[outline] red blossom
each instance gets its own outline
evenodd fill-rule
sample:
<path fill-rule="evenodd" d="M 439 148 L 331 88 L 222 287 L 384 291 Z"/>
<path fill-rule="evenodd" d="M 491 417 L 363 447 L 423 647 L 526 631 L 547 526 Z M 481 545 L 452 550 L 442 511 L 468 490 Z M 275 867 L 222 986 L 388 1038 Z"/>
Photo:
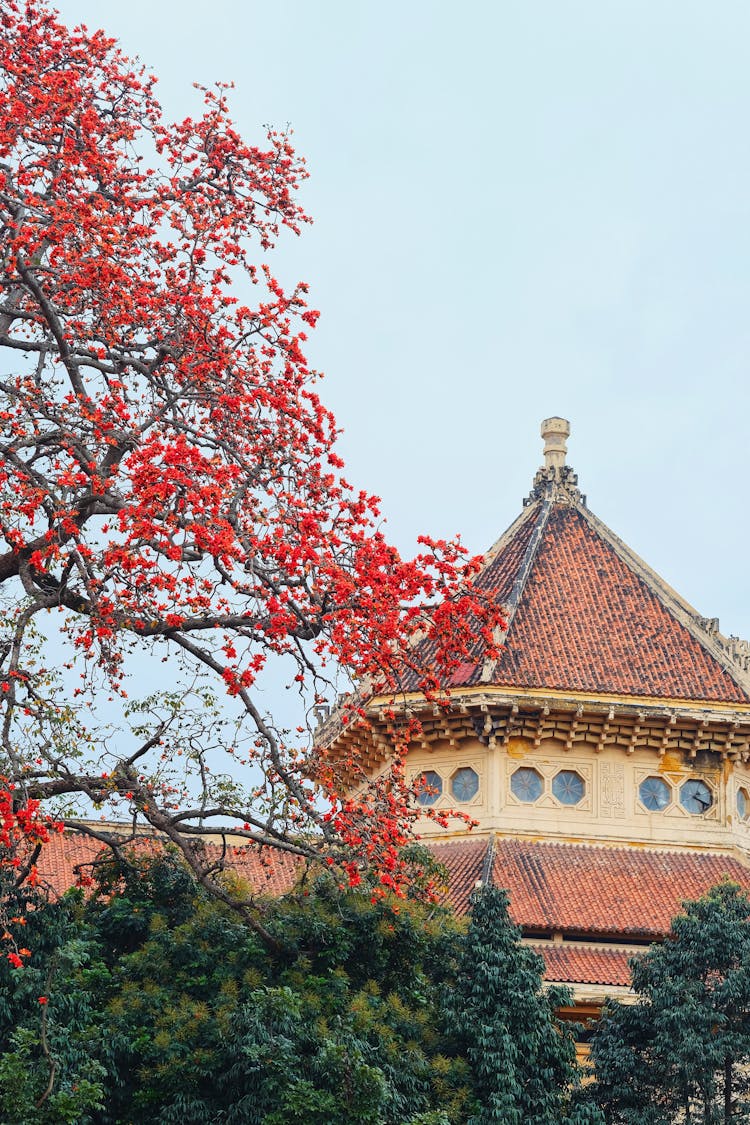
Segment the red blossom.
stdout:
<path fill-rule="evenodd" d="M 32 887 L 38 886 L 40 881 L 37 869 L 33 859 L 38 847 L 49 842 L 49 831 L 60 831 L 63 825 L 40 813 L 40 803 L 37 799 L 24 801 L 18 798 L 14 785 L 5 778 L 0 778 L 0 867 L 11 869 L 16 884 L 27 883 Z M 0 940 L 11 946 L 6 958 L 16 968 L 23 967 L 23 959 L 32 955 L 28 949 L 17 944 L 16 929 L 27 924 L 24 916 L 9 916 L 5 903 L 0 903 L 0 925 L 2 929 Z"/>

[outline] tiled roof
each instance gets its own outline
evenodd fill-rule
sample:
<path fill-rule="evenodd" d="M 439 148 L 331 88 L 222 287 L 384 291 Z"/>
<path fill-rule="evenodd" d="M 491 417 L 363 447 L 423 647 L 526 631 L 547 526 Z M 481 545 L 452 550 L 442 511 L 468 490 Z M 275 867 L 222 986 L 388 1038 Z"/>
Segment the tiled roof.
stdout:
<path fill-rule="evenodd" d="M 553 505 L 492 679 L 495 684 L 586 692 L 747 703 L 750 697 L 716 659 L 676 617 L 660 592 L 635 571 L 599 532 L 594 522 L 574 505 Z M 508 575 L 504 560 L 517 561 L 520 545 L 513 539 L 485 573 L 486 580 L 497 574 L 499 598 L 507 598 Z M 519 529 L 518 538 L 528 539 L 527 523 Z M 472 678 L 476 681 L 482 673 L 479 663 Z"/>
<path fill-rule="evenodd" d="M 303 863 L 298 857 L 279 850 L 266 849 L 262 851 L 256 846 L 231 847 L 226 854 L 226 867 L 248 883 L 257 895 L 281 895 L 293 888 Z M 99 842 L 77 832 L 66 832 L 61 835 L 53 833 L 48 844 L 43 846 L 37 867 L 43 885 L 58 896 L 75 885 L 78 877 L 77 865 L 82 865 L 84 875 L 90 875 L 93 862 L 107 852 Z M 470 894 L 482 875 L 488 844 L 487 838 L 476 838 L 428 843 L 429 848 L 440 864 L 444 865 L 448 873 L 448 887 L 444 898 L 460 914 L 467 913 Z M 153 851 L 158 844 L 150 836 L 128 846 Z M 206 848 L 209 858 L 220 858 L 219 844 L 207 843 Z"/>
<path fill-rule="evenodd" d="M 237 847 L 227 858 L 227 866 L 249 884 L 257 895 L 281 895 L 292 889 L 300 872 L 303 861 L 298 857 L 285 852 L 266 848 L 261 852 L 257 846 Z"/>
<path fill-rule="evenodd" d="M 455 688 L 487 682 L 500 686 L 559 690 L 587 693 L 748 704 L 750 696 L 727 656 L 723 663 L 687 605 L 669 594 L 664 582 L 636 560 L 607 528 L 578 503 L 556 501 L 546 508 L 539 500 L 527 508 L 475 581 L 478 586 L 493 590 L 511 620 L 500 654 L 488 682 L 482 640 L 478 639 L 468 659 L 456 668 L 447 686 Z M 419 663 L 430 666 L 435 645 L 426 641 L 419 646 Z M 406 690 L 418 689 L 417 676 L 407 672 L 403 685 Z"/>
<path fill-rule="evenodd" d="M 505 839 L 493 844 L 492 883 L 509 891 L 511 917 L 527 934 L 559 932 L 569 935 L 647 940 L 664 938 L 683 901 L 698 897 L 726 876 L 750 891 L 750 868 L 730 854 L 689 850 L 673 851 L 631 847 L 614 847 Z M 538 946 L 547 964 L 547 979 L 573 983 L 628 984 L 627 953 L 619 949 L 576 946 L 566 943 Z M 485 837 L 425 842 L 434 856 L 449 872 L 446 899 L 460 915 L 467 912 L 471 893 L 484 874 L 490 840 Z M 227 866 L 249 882 L 257 894 L 281 895 L 293 886 L 300 868 L 300 860 L 285 853 L 261 856 L 255 846 L 233 849 L 227 857 Z M 43 849 L 38 866 L 43 883 L 59 894 L 76 883 L 75 865 L 90 865 L 101 849 L 97 841 L 68 832 L 63 836 L 54 835 Z M 219 847 L 209 843 L 209 852 Z"/>
<path fill-rule="evenodd" d="M 626 987 L 630 985 L 631 977 L 629 963 L 632 953 L 618 948 L 576 945 L 566 943 L 543 945 L 532 944 L 532 948 L 543 957 L 545 964 L 545 980 L 569 984 L 595 984 Z"/>
<path fill-rule="evenodd" d="M 499 604 L 505 604 L 511 596 L 535 523 L 534 518 L 527 518 L 521 521 L 502 549 L 495 554 L 490 562 L 475 579 L 478 587 L 494 590 Z M 459 664 L 452 676 L 450 686 L 454 687 L 473 682 L 481 672 L 483 659 L 483 643 L 478 636 L 467 661 Z M 420 667 L 431 667 L 437 647 L 435 642 L 427 640 L 420 643 L 418 649 L 418 660 Z M 419 686 L 418 677 L 411 671 L 405 674 L 402 686 L 406 690 L 416 690 Z"/>
<path fill-rule="evenodd" d="M 62 834 L 52 833 L 49 842 L 42 847 L 37 867 L 42 886 L 58 896 L 76 884 L 79 874 L 90 875 L 94 861 L 107 853 L 99 841 L 76 832 L 66 832 Z M 285 893 L 293 887 L 300 868 L 300 858 L 281 851 L 261 853 L 256 846 L 230 848 L 226 858 L 226 866 L 249 884 L 255 893 L 261 895 L 277 895 Z M 127 846 L 141 850 L 155 851 L 159 844 L 149 836 Z M 208 857 L 219 859 L 221 851 L 219 844 L 207 843 L 206 850 Z"/>
<path fill-rule="evenodd" d="M 628 936 L 641 940 L 662 939 L 669 931 L 672 918 L 678 913 L 684 900 L 699 897 L 725 876 L 750 890 L 750 867 L 727 853 L 554 843 L 506 839 L 495 841 L 492 866 L 492 883 L 509 892 L 511 917 L 527 933 L 554 932 L 606 936 Z M 458 914 L 467 913 L 470 895 L 483 875 L 489 841 L 486 836 L 441 842 L 425 841 L 434 857 L 448 869 L 447 900 Z"/>
<path fill-rule="evenodd" d="M 464 914 L 468 911 L 470 895 L 482 876 L 489 841 L 485 836 L 444 842 L 424 841 L 435 859 L 446 868 L 448 875 L 448 887 L 445 899 L 457 914 Z"/>
<path fill-rule="evenodd" d="M 512 528 L 506 534 L 510 537 L 493 555 L 488 563 L 477 577 L 476 583 L 480 588 L 492 589 L 496 592 L 501 603 L 508 603 L 536 523 L 535 512 L 530 510 L 524 519 L 519 521 L 514 532 Z"/>
<path fill-rule="evenodd" d="M 48 843 L 42 846 L 37 866 L 42 887 L 46 888 L 56 895 L 60 895 L 75 885 L 79 874 L 90 874 L 90 866 L 101 851 L 102 846 L 99 842 L 79 833 L 67 832 L 63 834 L 52 832 Z M 76 870 L 80 864 L 82 871 Z"/>
<path fill-rule="evenodd" d="M 642 939 L 661 938 L 669 932 L 671 920 L 679 911 L 683 900 L 699 897 L 726 876 L 750 891 L 750 868 L 731 855 L 715 852 L 671 851 L 632 847 L 616 847 L 537 842 L 508 839 L 496 843 L 493 867 L 493 883 L 509 892 L 511 917 L 527 931 L 561 931 L 568 934 L 605 935 L 627 935 Z"/>

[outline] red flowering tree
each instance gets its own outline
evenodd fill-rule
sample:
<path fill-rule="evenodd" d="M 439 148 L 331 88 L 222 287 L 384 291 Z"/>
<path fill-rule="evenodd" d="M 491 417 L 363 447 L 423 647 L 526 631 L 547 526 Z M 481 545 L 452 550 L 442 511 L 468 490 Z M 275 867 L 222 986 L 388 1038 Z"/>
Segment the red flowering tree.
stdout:
<path fill-rule="evenodd" d="M 5 874 L 9 874 L 16 886 L 36 887 L 39 881 L 36 863 L 43 845 L 48 842 L 50 830 L 63 831 L 63 825 L 40 813 L 40 802 L 35 799 L 20 802 L 15 799 L 14 786 L 4 778 L 0 778 L 0 866 Z M 26 921 L 20 899 L 11 900 L 3 893 L 0 897 L 0 956 L 5 956 L 15 968 L 21 968 L 30 952 L 18 937 Z"/>
<path fill-rule="evenodd" d="M 404 561 L 376 527 L 377 501 L 345 483 L 334 447 L 337 424 L 317 396 L 302 346 L 318 315 L 306 305 L 306 285 L 285 292 L 265 261 L 282 227 L 297 233 L 307 219 L 294 196 L 305 169 L 285 134 L 270 132 L 260 148 L 243 141 L 229 119 L 225 89 L 204 90 L 201 116 L 167 125 L 154 95 L 154 81 L 103 33 L 65 29 L 43 2 L 5 0 L 0 17 L 0 408 L 4 432 L 0 452 L 0 686 L 2 767 L 19 800 L 86 800 L 171 836 L 208 884 L 212 873 L 190 841 L 220 823 L 252 841 L 342 865 L 355 880 L 365 864 L 398 881 L 396 853 L 412 818 L 397 751 L 392 772 L 359 788 L 355 800 L 340 793 L 335 758 L 317 768 L 312 731 L 304 721 L 290 734 L 266 712 L 258 686 L 270 657 L 284 667 L 310 709 L 326 695 L 332 666 L 373 690 L 398 692 L 400 670 L 417 659 L 414 637 L 432 633 L 438 668 L 462 659 L 478 629 L 489 635 L 496 613 L 467 582 L 474 570 L 456 544 L 423 540 L 423 554 Z M 149 661 L 169 674 L 169 690 L 158 696 L 140 690 Z M 120 734 L 107 729 L 107 703 L 121 707 Z M 229 700 L 214 712 L 211 680 Z"/>

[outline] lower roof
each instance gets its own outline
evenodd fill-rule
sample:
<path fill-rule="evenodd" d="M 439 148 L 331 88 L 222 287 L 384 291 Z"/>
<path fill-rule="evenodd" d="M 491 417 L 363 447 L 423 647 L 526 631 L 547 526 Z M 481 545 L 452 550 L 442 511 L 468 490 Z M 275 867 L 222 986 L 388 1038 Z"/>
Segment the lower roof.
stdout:
<path fill-rule="evenodd" d="M 477 885 L 488 878 L 495 886 L 508 891 L 512 918 L 529 936 L 558 932 L 571 936 L 602 937 L 653 940 L 665 937 L 684 900 L 697 898 L 726 877 L 750 892 L 750 865 L 738 853 L 690 849 L 671 850 L 637 846 L 610 846 L 562 843 L 485 836 L 430 842 L 426 845 L 447 872 L 446 898 L 459 915 L 468 912 L 470 896 Z M 75 884 L 79 868 L 85 873 L 102 849 L 100 842 L 74 833 L 54 834 L 39 856 L 38 869 L 41 880 L 59 894 Z M 258 894 L 282 894 L 293 886 L 301 861 L 282 852 L 263 854 L 255 847 L 232 848 L 227 865 L 249 882 Z"/>
<path fill-rule="evenodd" d="M 571 935 L 628 938 L 640 941 L 661 939 L 670 931 L 671 922 L 685 900 L 699 897 L 725 877 L 750 891 L 750 866 L 738 853 L 688 849 L 671 850 L 632 846 L 608 846 L 530 841 L 515 838 L 497 839 L 484 837 L 429 844 L 431 852 L 448 869 L 448 899 L 459 914 L 467 911 L 470 895 L 479 878 L 491 879 L 492 884 L 509 892 L 511 918 L 529 934 L 561 933 Z"/>
<path fill-rule="evenodd" d="M 630 980 L 629 961 L 633 951 L 621 948 L 623 943 L 659 940 L 666 936 L 684 900 L 697 898 L 726 877 L 750 892 L 750 864 L 737 852 L 575 844 L 483 836 L 430 842 L 426 845 L 448 874 L 445 898 L 460 915 L 468 913 L 471 894 L 484 880 L 508 891 L 511 916 L 544 959 L 546 980 L 582 985 L 627 986 Z M 86 875 L 102 848 L 98 841 L 75 833 L 53 835 L 39 856 L 38 869 L 41 881 L 58 895 L 76 884 L 79 874 Z M 280 895 L 294 887 L 302 861 L 281 851 L 262 855 L 255 846 L 232 849 L 227 864 L 260 894 Z M 584 941 L 536 941 L 554 934 Z M 152 839 L 142 841 L 145 848 L 155 847 Z"/>
<path fill-rule="evenodd" d="M 37 870 L 41 886 L 59 896 L 88 877 L 96 860 L 106 853 L 106 849 L 99 840 L 76 832 L 66 832 L 62 834 L 52 833 L 49 842 L 43 845 L 37 864 Z M 301 866 L 300 858 L 279 850 L 266 849 L 262 854 L 256 846 L 229 849 L 226 865 L 250 885 L 256 894 L 273 896 L 284 894 L 294 886 Z M 135 846 L 142 850 L 154 850 L 157 845 L 154 837 L 142 837 L 136 844 L 130 843 L 128 849 Z M 210 856 L 213 852 L 217 861 L 221 859 L 222 849 L 218 844 L 208 843 L 203 845 Z"/>
<path fill-rule="evenodd" d="M 559 944 L 532 945 L 533 950 L 541 955 L 545 963 L 544 976 L 546 980 L 569 985 L 596 985 L 620 987 L 628 987 L 631 981 L 630 960 L 634 952 L 623 949 L 581 945 L 563 942 Z"/>

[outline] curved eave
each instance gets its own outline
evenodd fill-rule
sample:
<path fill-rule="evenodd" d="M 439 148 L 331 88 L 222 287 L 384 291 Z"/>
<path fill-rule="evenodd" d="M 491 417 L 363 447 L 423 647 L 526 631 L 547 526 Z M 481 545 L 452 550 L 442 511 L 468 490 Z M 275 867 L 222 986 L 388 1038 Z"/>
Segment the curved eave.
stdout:
<path fill-rule="evenodd" d="M 328 743 L 328 753 L 341 764 L 349 760 L 365 772 L 379 771 L 392 754 L 394 746 L 402 740 L 405 722 L 415 718 L 419 720 L 419 732 L 412 736 L 411 745 L 426 750 L 446 744 L 458 754 L 465 746 L 478 743 L 490 749 L 508 747 L 511 740 L 520 739 L 535 747 L 552 740 L 569 748 L 585 746 L 595 753 L 611 748 L 629 754 L 640 748 L 659 756 L 676 753 L 691 757 L 702 751 L 745 762 L 750 760 L 750 707 L 668 700 L 649 697 L 607 697 L 547 691 L 538 693 L 484 686 L 452 696 L 448 710 L 415 694 L 400 713 L 394 713 L 392 699 L 373 700 L 367 710 L 367 721 L 353 722 L 339 731 Z"/>
<path fill-rule="evenodd" d="M 669 715 L 673 713 L 694 716 L 715 716 L 724 720 L 728 718 L 750 722 L 750 701 L 743 703 L 643 695 L 629 695 L 601 692 L 585 692 L 546 688 L 532 688 L 498 684 L 480 684 L 459 689 L 450 689 L 444 695 L 450 711 L 484 703 L 506 703 L 511 706 L 523 703 L 533 706 L 577 707 L 581 704 L 586 710 L 607 712 L 612 708 L 633 712 L 641 711 Z M 367 703 L 366 711 L 369 716 L 382 715 L 385 711 L 394 709 L 410 714 L 443 713 L 447 710 L 439 703 L 428 701 L 421 692 L 411 692 L 396 696 L 377 696 Z"/>

